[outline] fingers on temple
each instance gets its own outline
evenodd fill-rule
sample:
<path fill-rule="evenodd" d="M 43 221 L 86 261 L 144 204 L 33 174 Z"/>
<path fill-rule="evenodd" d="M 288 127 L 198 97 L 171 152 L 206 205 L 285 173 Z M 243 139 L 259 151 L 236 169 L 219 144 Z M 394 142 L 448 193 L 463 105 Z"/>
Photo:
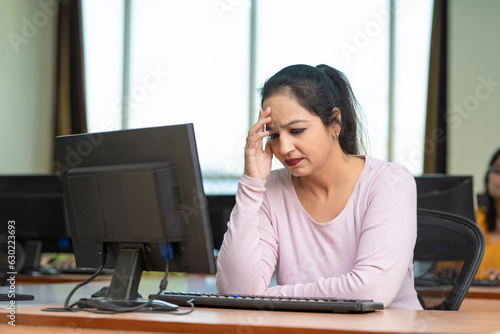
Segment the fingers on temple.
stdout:
<path fill-rule="evenodd" d="M 261 109 L 259 113 L 259 117 L 265 117 L 269 116 L 271 112 L 271 108 L 269 107 L 265 108 L 267 109 Z"/>
<path fill-rule="evenodd" d="M 246 142 L 250 144 L 257 145 L 257 144 L 262 145 L 261 140 L 269 134 L 267 131 L 261 131 L 251 134 L 249 132 L 249 135 L 246 140 Z"/>
<path fill-rule="evenodd" d="M 270 122 L 271 121 L 271 117 L 267 116 L 263 116 L 263 114 L 261 113 L 257 122 L 251 127 L 249 131 L 248 136 L 249 137 L 260 132 L 266 132 L 267 134 L 267 131 L 264 131 L 264 125 Z M 268 135 L 266 134 L 262 135 L 264 136 Z"/>

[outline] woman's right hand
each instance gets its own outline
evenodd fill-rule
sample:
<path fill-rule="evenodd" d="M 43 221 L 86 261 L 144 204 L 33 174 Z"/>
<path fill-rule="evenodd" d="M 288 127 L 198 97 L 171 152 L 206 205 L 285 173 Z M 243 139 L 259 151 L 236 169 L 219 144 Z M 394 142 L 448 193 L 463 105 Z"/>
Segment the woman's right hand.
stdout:
<path fill-rule="evenodd" d="M 246 140 L 245 153 L 245 161 L 244 174 L 250 177 L 256 178 L 264 180 L 270 175 L 272 159 L 273 155 L 270 143 L 266 143 L 265 149 L 263 149 L 263 139 L 270 134 L 265 129 L 265 125 L 271 122 L 271 108 L 269 107 L 264 110 L 260 110 L 258 120 L 250 129 Z"/>

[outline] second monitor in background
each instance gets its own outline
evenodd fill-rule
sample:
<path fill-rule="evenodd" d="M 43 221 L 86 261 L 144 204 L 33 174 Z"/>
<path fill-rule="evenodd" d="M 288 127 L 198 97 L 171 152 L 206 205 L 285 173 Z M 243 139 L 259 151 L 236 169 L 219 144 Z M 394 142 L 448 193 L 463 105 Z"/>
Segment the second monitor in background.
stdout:
<path fill-rule="evenodd" d="M 475 213 L 473 187 L 473 176 L 452 176 L 440 174 L 425 174 L 415 178 L 417 189 L 417 207 L 453 213 L 467 218 L 475 222 Z"/>
<path fill-rule="evenodd" d="M 40 262 L 42 253 L 72 253 L 73 251 L 70 239 L 70 234 L 64 199 L 62 182 L 56 174 L 29 174 L 25 175 L 0 175 L 0 234 L 7 234 L 8 222 L 12 222 L 12 226 L 15 230 L 15 240 L 22 246 L 16 250 L 16 260 L 17 270 L 28 274 L 38 274 L 41 269 Z"/>
<path fill-rule="evenodd" d="M 227 224 L 229 221 L 231 212 L 235 204 L 235 195 L 225 194 L 223 195 L 207 195 L 207 203 L 212 231 L 214 248 L 216 249 L 220 249 L 223 239 L 224 234 L 227 230 Z"/>

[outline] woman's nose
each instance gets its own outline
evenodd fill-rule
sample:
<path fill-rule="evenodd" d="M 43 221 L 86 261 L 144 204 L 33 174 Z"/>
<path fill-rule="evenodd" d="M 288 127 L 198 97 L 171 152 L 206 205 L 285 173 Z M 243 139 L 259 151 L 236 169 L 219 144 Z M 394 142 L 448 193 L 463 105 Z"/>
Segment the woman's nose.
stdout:
<path fill-rule="evenodd" d="M 293 151 L 295 148 L 295 147 L 292 140 L 286 136 L 280 136 L 279 141 L 279 148 L 280 152 L 282 155 L 286 155 Z"/>

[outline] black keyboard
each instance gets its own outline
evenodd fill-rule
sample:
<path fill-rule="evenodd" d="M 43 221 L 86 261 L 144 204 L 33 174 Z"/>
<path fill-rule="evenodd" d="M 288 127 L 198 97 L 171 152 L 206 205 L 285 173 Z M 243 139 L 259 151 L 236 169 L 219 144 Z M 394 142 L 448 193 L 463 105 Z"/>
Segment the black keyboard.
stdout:
<path fill-rule="evenodd" d="M 245 309 L 272 311 L 291 311 L 314 312 L 345 313 L 362 313 L 385 309 L 383 303 L 377 302 L 370 300 L 345 300 L 326 298 L 305 298 L 283 297 L 261 296 L 237 295 L 210 293 L 202 293 L 166 292 L 158 296 L 150 295 L 150 298 L 158 299 L 182 306 L 191 306 L 186 302 L 192 299 L 194 306 L 222 308 Z"/>

